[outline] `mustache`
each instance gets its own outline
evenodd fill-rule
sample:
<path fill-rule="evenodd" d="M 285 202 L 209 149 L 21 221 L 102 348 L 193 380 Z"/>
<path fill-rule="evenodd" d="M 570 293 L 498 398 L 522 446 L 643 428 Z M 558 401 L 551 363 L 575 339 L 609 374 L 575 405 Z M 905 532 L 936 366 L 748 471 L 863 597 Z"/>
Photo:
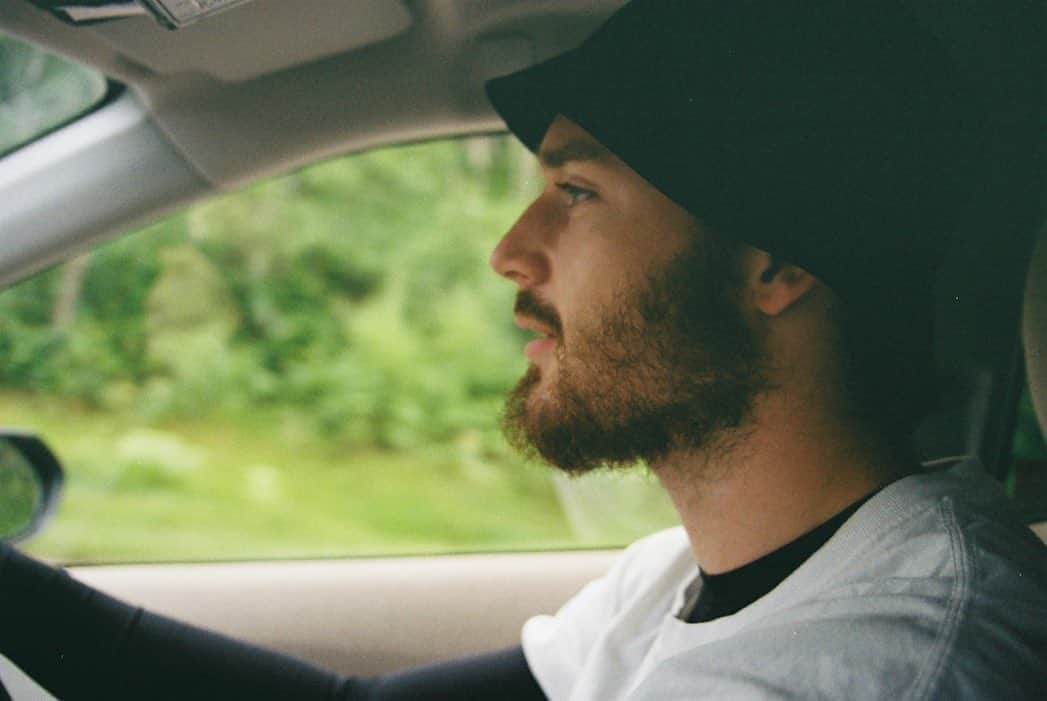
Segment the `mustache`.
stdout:
<path fill-rule="evenodd" d="M 521 291 L 517 295 L 514 307 L 514 313 L 530 317 L 547 326 L 557 335 L 561 335 L 562 327 L 560 317 L 556 310 L 550 305 L 540 300 L 532 293 L 528 291 Z"/>

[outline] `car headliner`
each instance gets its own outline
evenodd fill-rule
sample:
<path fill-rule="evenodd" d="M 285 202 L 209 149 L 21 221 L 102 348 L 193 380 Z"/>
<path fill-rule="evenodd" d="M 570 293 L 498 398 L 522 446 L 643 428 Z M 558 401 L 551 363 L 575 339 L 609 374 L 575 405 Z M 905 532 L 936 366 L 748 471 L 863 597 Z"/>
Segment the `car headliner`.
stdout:
<path fill-rule="evenodd" d="M 486 103 L 482 82 L 573 46 L 623 0 L 461 0 L 451 3 L 439 0 L 355 0 L 313 0 L 303 3 L 280 0 L 256 0 L 177 31 L 167 31 L 145 16 L 74 28 L 22 0 L 12 0 L 0 8 L 0 29 L 33 41 L 89 65 L 130 87 L 181 154 L 212 186 L 228 187 L 325 157 L 386 142 L 412 141 L 439 135 L 500 129 L 502 125 Z"/>

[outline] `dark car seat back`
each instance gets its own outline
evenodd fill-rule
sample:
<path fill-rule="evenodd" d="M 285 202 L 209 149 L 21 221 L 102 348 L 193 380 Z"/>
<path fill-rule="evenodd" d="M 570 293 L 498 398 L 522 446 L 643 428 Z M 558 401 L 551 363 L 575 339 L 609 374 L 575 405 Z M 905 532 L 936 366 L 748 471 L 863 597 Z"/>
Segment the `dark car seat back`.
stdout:
<path fill-rule="evenodd" d="M 1026 285 L 1023 312 L 1023 340 L 1027 374 L 1032 401 L 1043 433 L 1047 438 L 1047 227 L 1042 227 L 1031 256 Z M 1041 524 L 1034 529 L 1047 543 L 1047 524 Z"/>

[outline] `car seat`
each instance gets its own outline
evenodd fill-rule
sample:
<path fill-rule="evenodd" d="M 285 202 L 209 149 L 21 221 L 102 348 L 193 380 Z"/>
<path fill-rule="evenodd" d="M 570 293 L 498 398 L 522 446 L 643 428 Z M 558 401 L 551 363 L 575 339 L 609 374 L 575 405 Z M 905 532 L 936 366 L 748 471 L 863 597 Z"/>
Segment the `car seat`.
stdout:
<path fill-rule="evenodd" d="M 1028 382 L 1032 401 L 1043 433 L 1047 438 L 1047 227 L 1042 227 L 1030 259 L 1025 291 L 1023 313 L 1023 342 Z M 1033 529 L 1047 543 L 1047 522 L 1034 524 Z"/>

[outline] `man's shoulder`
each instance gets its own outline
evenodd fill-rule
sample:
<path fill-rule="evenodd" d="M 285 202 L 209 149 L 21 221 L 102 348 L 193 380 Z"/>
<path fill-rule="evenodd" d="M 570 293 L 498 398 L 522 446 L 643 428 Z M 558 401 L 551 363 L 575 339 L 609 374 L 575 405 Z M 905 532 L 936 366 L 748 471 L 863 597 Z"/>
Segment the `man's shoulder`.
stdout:
<path fill-rule="evenodd" d="M 623 552 L 620 561 L 629 567 L 653 564 L 676 559 L 682 556 L 691 557 L 689 540 L 685 530 L 682 526 L 675 526 L 642 537 L 627 546 Z"/>
<path fill-rule="evenodd" d="M 654 533 L 637 540 L 626 548 L 607 574 L 607 579 L 614 594 L 616 608 L 629 607 L 637 597 L 647 600 L 652 596 L 668 596 L 685 581 L 697 575 L 697 571 L 687 534 L 681 525 Z"/>
<path fill-rule="evenodd" d="M 984 574 L 989 561 L 1002 572 L 1021 570 L 1042 574 L 1047 566 L 1047 548 L 1018 517 L 999 484 L 979 473 L 972 463 L 962 463 L 949 470 L 910 476 L 887 487 L 858 511 L 823 550 L 832 554 L 828 558 L 838 563 L 839 580 L 843 582 L 864 577 L 883 579 L 895 576 L 913 579 L 923 576 L 942 579 L 962 576 L 973 582 Z M 985 580 L 986 585 L 997 585 L 996 580 Z"/>
<path fill-rule="evenodd" d="M 1044 682 L 1047 678 L 1047 546 L 1013 513 L 1008 499 L 1001 497 L 998 487 L 979 483 L 976 487 L 946 498 L 942 506 L 943 519 L 950 534 L 956 571 L 952 607 L 947 613 L 956 623 L 943 629 L 941 669 L 928 698 L 973 697 L 972 690 L 1009 690 L 1009 698 L 1042 698 Z"/>
<path fill-rule="evenodd" d="M 918 627 L 927 635 L 932 636 L 942 659 L 972 647 L 978 640 L 997 640 L 998 650 L 1006 649 L 1010 635 L 1025 630 L 1042 642 L 1042 654 L 1047 655 L 1047 547 L 1016 515 L 1009 500 L 996 482 L 963 468 L 941 473 L 915 476 L 885 490 L 846 526 L 841 538 L 814 556 L 811 571 L 798 574 L 811 593 L 796 608 L 816 621 L 820 616 L 835 618 L 843 610 L 851 610 L 867 621 L 875 619 Z"/>
<path fill-rule="evenodd" d="M 767 597 L 750 607 L 759 618 L 766 612 L 790 610 L 795 606 L 826 605 L 830 602 L 883 595 L 898 599 L 905 594 L 951 600 L 957 597 L 985 602 L 1000 596 L 1040 600 L 1047 595 L 1047 547 L 1016 516 L 998 484 L 978 473 L 968 462 L 950 470 L 911 476 L 887 487 L 852 516 L 833 538 Z M 693 578 L 697 572 L 686 533 L 680 526 L 639 539 L 626 549 L 606 577 L 623 605 L 633 595 L 652 588 L 675 589 Z"/>
<path fill-rule="evenodd" d="M 994 483 L 971 474 L 943 473 L 914 476 L 890 486 L 860 509 L 831 541 L 774 591 L 727 620 L 712 623 L 723 628 L 724 635 L 703 636 L 701 645 L 690 646 L 682 637 L 676 654 L 666 656 L 648 677 L 641 699 L 672 695 L 674 688 L 705 689 L 714 696 L 744 696 L 758 688 L 778 688 L 854 699 L 896 696 L 915 699 L 994 698 L 1006 689 L 1010 699 L 1038 698 L 1047 669 L 1047 548 L 1012 514 L 1006 498 Z"/>
<path fill-rule="evenodd" d="M 869 550 L 881 549 L 880 556 L 870 560 L 886 570 L 879 575 L 888 576 L 890 568 L 898 568 L 899 573 L 920 572 L 921 561 L 926 560 L 924 570 L 929 577 L 955 580 L 956 596 L 974 597 L 998 590 L 1025 591 L 1037 597 L 1047 594 L 1047 547 L 1018 516 L 1001 486 L 966 463 L 944 472 L 915 476 L 899 483 L 894 493 L 886 494 L 880 513 L 872 516 L 880 525 L 879 536 L 866 546 Z"/>

